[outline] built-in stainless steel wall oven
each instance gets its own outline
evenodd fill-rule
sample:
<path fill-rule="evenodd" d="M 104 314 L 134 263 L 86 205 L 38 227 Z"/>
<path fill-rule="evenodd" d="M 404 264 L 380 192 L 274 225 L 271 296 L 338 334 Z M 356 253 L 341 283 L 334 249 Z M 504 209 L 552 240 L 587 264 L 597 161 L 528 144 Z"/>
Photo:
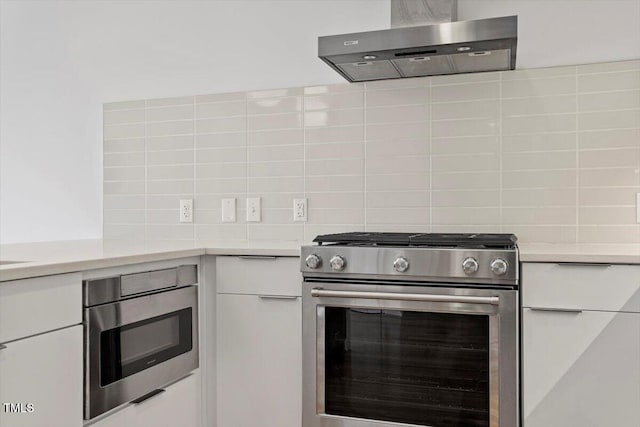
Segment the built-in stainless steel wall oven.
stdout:
<path fill-rule="evenodd" d="M 85 395 L 84 418 L 91 419 L 121 404 L 159 392 L 158 388 L 187 375 L 199 366 L 198 347 L 198 309 L 197 286 L 197 265 L 184 265 L 179 267 L 84 281 L 85 369 Z"/>
<path fill-rule="evenodd" d="M 349 233 L 315 238 L 320 245 L 302 247 L 303 299 L 303 427 L 388 427 L 401 425 L 443 427 L 515 427 L 519 425 L 518 261 L 514 235 L 420 235 L 377 233 Z"/>

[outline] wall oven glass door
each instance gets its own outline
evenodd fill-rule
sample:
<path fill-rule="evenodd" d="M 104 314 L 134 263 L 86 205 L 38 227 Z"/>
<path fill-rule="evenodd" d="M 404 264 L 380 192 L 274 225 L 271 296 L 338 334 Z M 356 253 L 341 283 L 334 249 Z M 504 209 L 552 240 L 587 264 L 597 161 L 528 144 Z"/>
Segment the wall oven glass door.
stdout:
<path fill-rule="evenodd" d="M 507 317 L 516 322 L 517 291 L 504 291 L 352 284 L 305 283 L 304 304 L 305 335 L 304 378 L 305 395 L 313 393 L 316 402 L 305 402 L 303 427 L 339 427 L 408 425 L 442 427 L 478 427 L 517 426 L 517 415 L 505 405 L 517 403 L 517 339 L 515 327 L 500 327 Z M 508 402 L 501 402 L 501 395 L 512 394 Z M 510 368 L 512 384 L 504 381 Z M 503 363 L 501 358 L 510 356 L 514 360 Z M 500 349 L 509 347 L 508 353 L 499 355 Z M 513 416 L 514 423 L 499 422 Z M 324 289 L 313 297 L 312 289 Z M 403 293 L 408 299 L 394 299 Z"/>
<path fill-rule="evenodd" d="M 198 320 L 197 285 L 180 288 L 96 306 L 85 309 L 86 336 L 85 377 L 85 419 L 90 419 L 119 405 L 139 397 L 180 378 L 197 368 L 199 364 L 198 345 Z"/>

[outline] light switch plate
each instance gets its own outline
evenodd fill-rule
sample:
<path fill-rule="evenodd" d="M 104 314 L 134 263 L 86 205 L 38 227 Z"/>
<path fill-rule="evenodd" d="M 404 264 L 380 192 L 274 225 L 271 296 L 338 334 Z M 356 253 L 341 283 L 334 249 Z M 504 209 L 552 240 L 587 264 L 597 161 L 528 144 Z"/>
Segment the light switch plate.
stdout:
<path fill-rule="evenodd" d="M 301 199 L 293 199 L 293 222 L 307 222 L 307 201 L 306 197 Z"/>
<path fill-rule="evenodd" d="M 231 198 L 229 199 L 222 199 L 221 205 L 222 213 L 222 223 L 236 222 L 236 198 Z"/>
<path fill-rule="evenodd" d="M 179 223 L 193 223 L 193 199 L 181 199 L 179 203 L 180 210 L 179 217 Z"/>
<path fill-rule="evenodd" d="M 247 222 L 261 222 L 261 198 L 247 198 L 247 207 L 246 218 Z"/>

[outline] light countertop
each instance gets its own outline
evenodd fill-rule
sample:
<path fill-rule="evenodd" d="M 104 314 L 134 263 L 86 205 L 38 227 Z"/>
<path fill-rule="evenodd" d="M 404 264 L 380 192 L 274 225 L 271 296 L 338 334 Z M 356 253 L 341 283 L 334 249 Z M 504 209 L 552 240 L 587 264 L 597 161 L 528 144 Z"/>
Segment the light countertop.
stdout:
<path fill-rule="evenodd" d="M 0 281 L 3 281 L 111 267 L 209 254 L 216 255 L 295 256 L 300 255 L 300 244 L 295 242 L 272 241 L 256 242 L 207 242 L 171 241 L 150 243 L 146 242 L 137 243 L 103 240 L 85 240 L 0 245 L 0 261 L 27 261 L 13 264 L 4 264 L 0 266 Z M 563 262 L 586 263 L 640 264 L 640 244 L 535 244 L 519 243 L 521 262 Z"/>

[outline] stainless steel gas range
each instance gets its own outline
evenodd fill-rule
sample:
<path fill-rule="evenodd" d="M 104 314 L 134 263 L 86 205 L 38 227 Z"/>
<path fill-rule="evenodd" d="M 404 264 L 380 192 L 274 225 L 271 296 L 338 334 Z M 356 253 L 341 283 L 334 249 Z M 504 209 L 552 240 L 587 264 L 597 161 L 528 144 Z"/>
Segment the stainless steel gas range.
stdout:
<path fill-rule="evenodd" d="M 396 233 L 344 233 L 317 237 L 312 245 L 302 247 L 303 302 L 303 427 L 388 427 L 401 425 L 443 427 L 515 427 L 519 425 L 519 344 L 518 305 L 519 261 L 515 236 L 507 234 L 418 234 Z"/>

